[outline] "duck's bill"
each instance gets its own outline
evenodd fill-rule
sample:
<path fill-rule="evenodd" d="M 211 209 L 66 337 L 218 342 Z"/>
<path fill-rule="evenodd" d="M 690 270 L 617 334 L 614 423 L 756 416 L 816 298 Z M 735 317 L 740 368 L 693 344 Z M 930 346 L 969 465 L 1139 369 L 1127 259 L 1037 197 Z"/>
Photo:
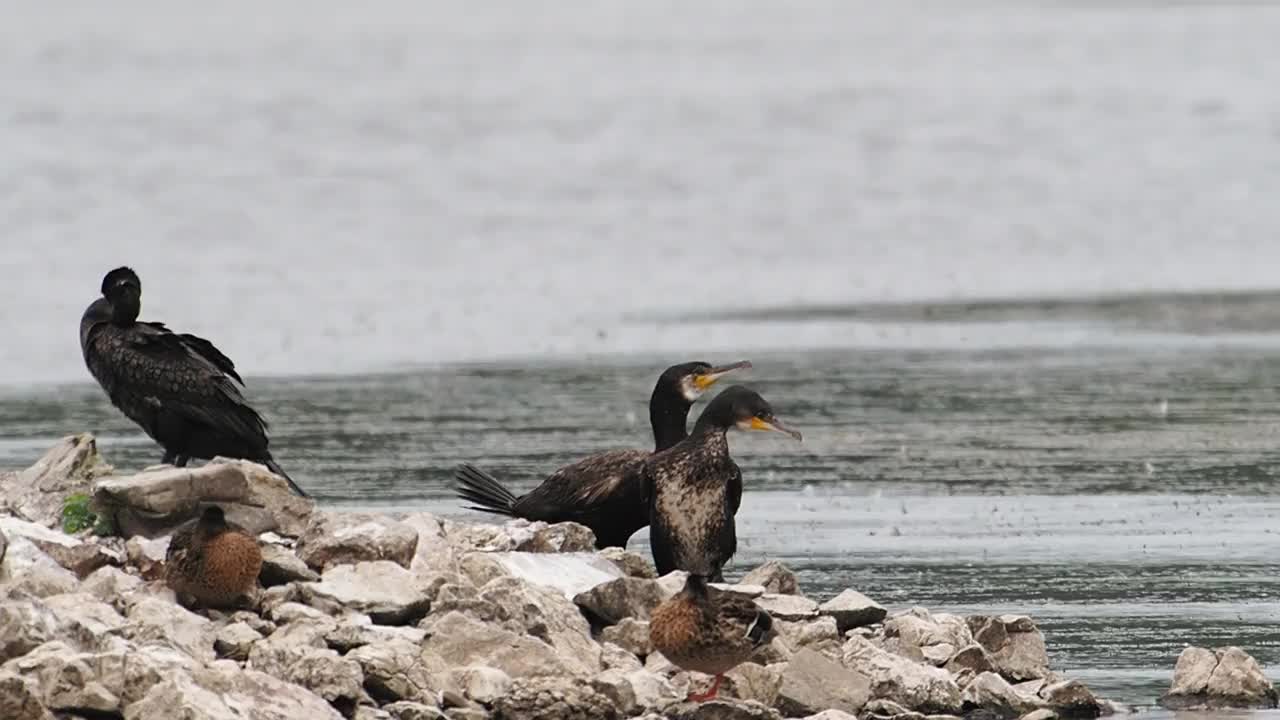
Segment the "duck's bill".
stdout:
<path fill-rule="evenodd" d="M 709 388 L 726 375 L 738 370 L 749 369 L 753 366 L 746 360 L 722 366 L 715 367 L 703 374 L 694 377 L 694 382 L 699 390 L 704 391 Z"/>
<path fill-rule="evenodd" d="M 802 441 L 802 434 L 798 431 L 787 427 L 775 418 L 771 420 L 767 420 L 757 417 L 751 419 L 750 427 L 754 430 L 769 431 L 773 431 L 788 435 L 797 441 Z"/>

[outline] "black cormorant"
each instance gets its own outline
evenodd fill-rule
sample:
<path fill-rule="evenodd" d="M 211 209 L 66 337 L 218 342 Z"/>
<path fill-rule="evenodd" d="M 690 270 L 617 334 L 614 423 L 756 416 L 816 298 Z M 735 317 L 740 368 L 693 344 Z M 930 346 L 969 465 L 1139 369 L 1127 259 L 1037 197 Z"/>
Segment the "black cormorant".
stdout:
<path fill-rule="evenodd" d="M 246 401 L 236 384 L 244 385 L 232 362 L 209 341 L 193 335 L 173 333 L 160 322 L 139 322 L 141 281 L 132 269 L 120 266 L 103 278 L 101 296 L 88 306 L 80 323 L 80 343 L 87 367 L 115 405 L 165 449 L 161 463 L 185 466 L 190 458 L 208 459 L 218 455 L 259 462 L 285 479 L 297 494 L 307 496 L 274 460 L 268 448 L 267 423 Z"/>
<path fill-rule="evenodd" d="M 721 581 L 721 568 L 736 551 L 735 516 L 741 502 L 742 478 L 740 470 L 729 454 L 727 431 L 734 427 L 745 430 L 773 430 L 801 440 L 801 433 L 784 426 L 776 417 L 771 407 L 758 393 L 743 386 L 731 386 L 714 398 L 699 417 L 690 436 L 667 450 L 653 455 L 642 466 L 643 481 L 650 511 L 650 542 L 655 563 L 659 576 L 676 569 L 707 576 L 713 581 Z"/>
<path fill-rule="evenodd" d="M 590 527 L 595 533 L 598 547 L 625 547 L 631 535 L 649 523 L 649 511 L 645 502 L 639 474 L 640 465 L 652 453 L 642 450 L 616 450 L 596 454 L 555 471 L 530 492 L 517 497 L 492 476 L 469 464 L 460 464 L 455 472 L 458 497 L 476 504 L 472 509 L 528 519 L 550 522 L 574 521 Z M 688 413 L 693 403 L 720 378 L 733 371 L 751 367 L 747 361 L 716 367 L 701 361 L 674 365 L 663 372 L 654 387 L 649 407 L 656 452 L 664 450 L 685 438 Z"/>

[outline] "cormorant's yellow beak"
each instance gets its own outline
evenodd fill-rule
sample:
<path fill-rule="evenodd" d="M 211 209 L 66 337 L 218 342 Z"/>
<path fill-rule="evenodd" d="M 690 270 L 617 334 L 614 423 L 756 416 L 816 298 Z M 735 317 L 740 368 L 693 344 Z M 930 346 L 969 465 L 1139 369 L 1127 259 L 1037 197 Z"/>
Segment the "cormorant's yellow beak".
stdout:
<path fill-rule="evenodd" d="M 693 376 L 693 383 L 699 391 L 705 391 L 726 375 L 740 369 L 748 369 L 752 367 L 750 361 L 742 361 L 726 365 L 712 368 L 705 373 Z"/>
<path fill-rule="evenodd" d="M 788 428 L 775 418 L 771 420 L 766 420 L 759 417 L 753 417 L 750 422 L 750 429 L 764 431 L 773 431 L 785 434 L 790 436 L 796 440 L 802 442 L 802 434 L 798 431 Z"/>

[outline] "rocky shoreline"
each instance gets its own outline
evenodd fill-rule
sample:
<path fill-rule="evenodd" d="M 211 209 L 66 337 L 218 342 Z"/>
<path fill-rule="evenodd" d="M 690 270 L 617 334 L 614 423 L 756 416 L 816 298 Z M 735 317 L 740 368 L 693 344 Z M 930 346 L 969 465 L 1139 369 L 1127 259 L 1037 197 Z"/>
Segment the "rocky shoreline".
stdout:
<path fill-rule="evenodd" d="M 422 512 L 396 514 L 330 513 L 290 493 L 283 480 L 252 463 L 220 460 L 199 468 L 158 468 L 119 476 L 98 454 L 91 435 L 66 437 L 28 470 L 0 473 L 0 719 L 123 718 L 128 720 L 325 719 L 455 720 L 660 718 L 714 720 L 967 717 L 998 718 L 1091 718 L 1126 710 L 1094 695 L 1083 683 L 1054 673 L 1043 636 L 1029 616 L 958 616 L 914 608 L 892 614 L 852 588 L 821 604 L 805 596 L 787 567 L 767 562 L 728 587 L 751 596 L 774 616 L 779 634 L 749 662 L 730 672 L 720 700 L 693 704 L 683 699 L 711 678 L 680 671 L 649 648 L 648 613 L 683 585 L 683 573 L 657 578 L 647 555 L 613 549 L 597 553 L 591 531 L 579 525 L 512 522 L 502 526 L 451 522 Z M 184 610 L 161 579 L 169 532 L 194 515 L 200 502 L 217 502 L 231 519 L 258 534 L 263 546 L 262 590 L 242 609 L 232 612 Z M 1161 703 L 1170 708 L 1276 706 L 1276 692 L 1255 661 L 1238 648 L 1188 648 L 1178 660 L 1173 685 Z"/>

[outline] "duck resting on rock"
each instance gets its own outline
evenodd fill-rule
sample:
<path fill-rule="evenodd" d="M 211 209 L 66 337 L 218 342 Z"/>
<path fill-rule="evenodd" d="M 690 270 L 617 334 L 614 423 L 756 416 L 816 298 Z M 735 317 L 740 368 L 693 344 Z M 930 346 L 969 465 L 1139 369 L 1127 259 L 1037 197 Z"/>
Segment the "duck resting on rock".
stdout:
<path fill-rule="evenodd" d="M 609 451 L 595 454 L 559 469 L 528 493 L 517 497 L 491 475 L 470 464 L 460 464 L 455 471 L 458 496 L 474 504 L 471 509 L 551 523 L 573 521 L 591 528 L 595 534 L 597 548 L 625 547 L 630 537 L 649 523 L 649 512 L 644 498 L 640 468 L 651 452 L 635 449 Z M 661 452 L 685 439 L 688 414 L 694 402 L 721 378 L 734 371 L 752 367 L 748 360 L 715 367 L 705 362 L 695 361 L 671 366 L 661 373 L 648 403 L 656 453 Z"/>
<path fill-rule="evenodd" d="M 227 521 L 223 509 L 213 504 L 205 508 L 198 518 L 183 525 L 172 535 L 165 559 L 165 582 L 181 599 L 186 596 L 194 599 L 196 604 L 211 608 L 233 607 L 239 599 L 251 593 L 257 583 L 263 560 L 258 540 L 243 528 Z"/>
<path fill-rule="evenodd" d="M 754 651 L 773 637 L 772 617 L 745 595 L 709 587 L 706 576 L 690 573 L 681 592 L 657 606 L 651 615 L 649 632 L 652 646 L 678 668 L 715 676 L 714 682 L 706 693 L 688 695 L 688 701 L 704 701 L 715 697 L 725 673 L 750 659 Z"/>
<path fill-rule="evenodd" d="M 658 574 L 681 570 L 706 576 L 714 582 L 722 581 L 722 567 L 736 552 L 735 516 L 741 503 L 742 477 L 740 469 L 730 456 L 727 435 L 730 428 L 781 432 L 799 441 L 802 434 L 783 425 L 767 402 L 754 390 L 738 385 L 726 389 L 710 402 L 697 421 L 690 436 L 661 453 L 656 453 L 644 462 L 642 472 L 646 498 L 650 513 L 650 539 L 653 556 Z"/>

